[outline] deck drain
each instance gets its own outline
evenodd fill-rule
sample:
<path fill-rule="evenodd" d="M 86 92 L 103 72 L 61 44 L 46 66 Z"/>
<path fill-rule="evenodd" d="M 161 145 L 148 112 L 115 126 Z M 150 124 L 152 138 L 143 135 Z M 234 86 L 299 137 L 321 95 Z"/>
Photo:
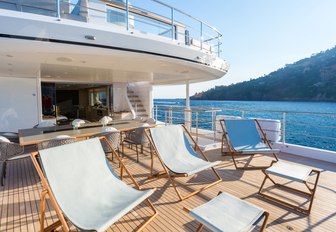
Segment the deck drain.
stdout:
<path fill-rule="evenodd" d="M 290 226 L 286 226 L 286 227 L 289 231 L 293 231 L 294 229 L 294 228 Z"/>

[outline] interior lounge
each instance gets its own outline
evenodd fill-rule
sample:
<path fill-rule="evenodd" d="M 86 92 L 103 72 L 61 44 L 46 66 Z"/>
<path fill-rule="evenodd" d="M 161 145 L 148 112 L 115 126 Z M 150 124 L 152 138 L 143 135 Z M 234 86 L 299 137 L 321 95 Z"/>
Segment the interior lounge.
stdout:
<path fill-rule="evenodd" d="M 104 116 L 111 115 L 113 107 L 113 86 L 104 84 L 89 84 L 67 83 L 63 83 L 41 82 L 42 108 L 43 120 L 56 120 L 58 125 L 67 124 L 74 119 L 79 118 L 89 121 L 97 121 Z"/>

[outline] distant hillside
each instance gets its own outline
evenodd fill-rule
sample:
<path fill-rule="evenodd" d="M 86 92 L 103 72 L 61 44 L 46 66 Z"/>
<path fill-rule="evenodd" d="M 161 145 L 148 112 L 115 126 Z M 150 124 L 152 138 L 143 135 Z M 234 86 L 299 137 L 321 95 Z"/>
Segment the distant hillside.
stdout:
<path fill-rule="evenodd" d="M 329 50 L 313 55 L 309 58 L 303 59 L 271 73 L 265 76 L 252 80 L 226 86 L 218 86 L 204 92 L 198 93 L 191 97 L 191 99 L 198 100 L 259 100 L 264 101 L 273 100 L 278 101 L 282 100 L 287 101 L 336 101 L 336 46 Z"/>

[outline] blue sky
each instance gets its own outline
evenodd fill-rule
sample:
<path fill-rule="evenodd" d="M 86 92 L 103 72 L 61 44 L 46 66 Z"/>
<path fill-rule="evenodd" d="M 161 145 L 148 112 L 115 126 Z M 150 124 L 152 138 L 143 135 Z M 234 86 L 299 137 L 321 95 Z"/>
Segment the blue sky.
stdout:
<path fill-rule="evenodd" d="M 210 1 L 196 0 L 160 0 L 202 20 L 215 27 L 223 34 L 222 43 L 222 53 L 221 57 L 229 62 L 230 66 L 229 73 L 219 80 L 211 81 L 198 84 L 191 84 L 190 89 L 190 95 L 209 89 L 217 85 L 227 85 L 259 77 L 276 70 L 288 64 L 335 46 L 336 42 L 336 0 L 257 0 L 253 1 L 245 0 L 214 0 Z M 154 98 L 185 98 L 185 86 L 181 85 L 182 86 L 154 87 Z"/>

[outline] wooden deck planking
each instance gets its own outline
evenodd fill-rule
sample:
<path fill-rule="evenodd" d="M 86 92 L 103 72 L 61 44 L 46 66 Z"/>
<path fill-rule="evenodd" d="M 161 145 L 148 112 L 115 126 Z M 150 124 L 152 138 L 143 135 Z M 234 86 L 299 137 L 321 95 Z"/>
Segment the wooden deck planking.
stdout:
<path fill-rule="evenodd" d="M 135 151 L 126 148 L 125 164 L 143 188 L 157 187 L 157 191 L 150 198 L 154 206 L 159 211 L 159 215 L 146 227 L 144 231 L 195 231 L 199 224 L 182 211 L 183 206 L 193 208 L 212 199 L 220 191 L 225 191 L 250 202 L 268 211 L 270 215 L 266 231 L 333 231 L 336 227 L 336 165 L 311 159 L 294 157 L 287 154 L 280 154 L 279 158 L 291 162 L 298 162 L 303 165 L 315 167 L 321 170 L 320 180 L 311 214 L 307 216 L 300 214 L 286 208 L 263 199 L 256 194 L 264 177 L 260 170 L 247 171 L 235 170 L 229 157 L 222 157 L 217 149 L 206 153 L 211 160 L 223 159 L 223 164 L 216 169 L 224 181 L 182 202 L 179 202 L 176 193 L 166 178 L 147 180 L 150 162 L 147 148 L 144 155 L 139 155 L 140 162 L 136 163 Z M 7 174 L 4 187 L 0 187 L 0 231 L 39 231 L 39 213 L 40 195 L 42 188 L 39 178 L 29 158 L 23 160 L 19 160 L 8 163 Z M 126 215 L 114 225 L 110 227 L 109 231 L 133 231 L 151 215 L 152 211 L 144 203 Z M 184 194 L 204 184 L 204 181 L 215 180 L 209 177 L 210 171 L 205 171 L 195 177 L 181 178 L 176 179 L 183 185 L 178 187 Z M 57 220 L 55 212 L 48 202 L 46 210 L 46 226 Z M 263 165 L 271 162 L 271 157 L 260 156 L 253 160 L 252 165 L 256 163 Z M 158 171 L 160 167 L 156 160 L 155 167 Z M 130 179 L 126 175 L 125 182 L 130 183 Z M 286 196 L 289 194 L 283 191 L 279 194 Z M 116 162 L 111 164 L 118 170 Z"/>

